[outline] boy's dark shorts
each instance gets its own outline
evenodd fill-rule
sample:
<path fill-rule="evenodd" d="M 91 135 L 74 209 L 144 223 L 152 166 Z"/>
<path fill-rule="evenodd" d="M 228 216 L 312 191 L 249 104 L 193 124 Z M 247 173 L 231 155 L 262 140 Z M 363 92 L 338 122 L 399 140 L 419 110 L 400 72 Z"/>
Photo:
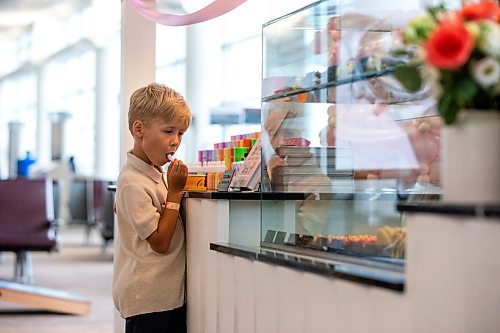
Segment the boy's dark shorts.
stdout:
<path fill-rule="evenodd" d="M 126 318 L 125 333 L 187 333 L 186 318 L 186 307 L 185 303 L 182 307 L 167 311 L 142 314 Z"/>

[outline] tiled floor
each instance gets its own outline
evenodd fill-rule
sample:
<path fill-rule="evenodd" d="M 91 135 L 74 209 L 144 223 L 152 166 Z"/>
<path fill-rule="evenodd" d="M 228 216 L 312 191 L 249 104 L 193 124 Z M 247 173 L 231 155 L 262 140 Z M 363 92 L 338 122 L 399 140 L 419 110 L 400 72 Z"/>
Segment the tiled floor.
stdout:
<path fill-rule="evenodd" d="M 80 226 L 60 227 L 61 248 L 59 252 L 51 253 L 33 253 L 33 265 L 35 285 L 64 291 L 84 297 L 91 301 L 91 309 L 89 314 L 81 316 L 66 315 L 50 313 L 14 304 L 0 302 L 0 332 L 5 333 L 102 333 L 113 333 L 113 318 L 114 308 L 111 296 L 112 273 L 113 269 L 112 258 L 112 246 L 108 247 L 106 253 L 102 252 L 102 241 L 97 231 L 92 232 L 88 244 L 86 238 L 85 229 Z M 10 253 L 3 253 L 0 262 L 0 279 L 7 280 L 12 279 L 15 256 Z"/>

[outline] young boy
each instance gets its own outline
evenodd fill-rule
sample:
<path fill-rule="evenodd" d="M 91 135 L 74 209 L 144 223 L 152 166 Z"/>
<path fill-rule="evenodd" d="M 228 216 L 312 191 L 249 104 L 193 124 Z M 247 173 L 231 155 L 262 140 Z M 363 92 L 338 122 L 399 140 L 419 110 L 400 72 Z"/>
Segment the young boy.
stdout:
<path fill-rule="evenodd" d="M 136 91 L 131 95 L 129 113 L 129 127 L 134 140 L 133 149 L 127 153 L 127 161 L 121 171 L 117 181 L 116 206 L 118 233 L 116 249 L 114 257 L 113 298 L 115 306 L 126 321 L 126 333 L 148 332 L 186 332 L 185 285 L 185 252 L 184 229 L 178 211 L 188 172 L 186 165 L 181 161 L 173 158 L 191 121 L 191 112 L 182 95 L 164 85 L 153 83 Z M 166 174 L 161 167 L 170 161 Z"/>

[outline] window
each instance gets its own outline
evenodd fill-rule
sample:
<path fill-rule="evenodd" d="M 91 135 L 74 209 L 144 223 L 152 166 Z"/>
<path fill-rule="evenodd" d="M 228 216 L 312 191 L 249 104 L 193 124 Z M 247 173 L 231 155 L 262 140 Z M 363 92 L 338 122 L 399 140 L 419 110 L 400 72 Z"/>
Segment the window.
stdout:
<path fill-rule="evenodd" d="M 7 157 L 9 153 L 9 123 L 20 123 L 19 138 L 19 158 L 25 157 L 25 151 L 30 151 L 36 158 L 37 150 L 36 144 L 37 120 L 36 104 L 37 100 L 36 91 L 36 77 L 33 71 L 27 70 L 8 77 L 0 82 L 0 154 Z M 8 167 L 9 161 L 4 158 L 0 158 L 0 177 L 4 178 L 8 176 L 9 171 Z"/>
<path fill-rule="evenodd" d="M 176 90 L 180 93 L 185 96 L 186 88 L 186 27 L 169 27 L 161 25 L 156 25 L 156 81 L 164 84 Z"/>
<path fill-rule="evenodd" d="M 96 58 L 94 49 L 90 49 L 80 53 L 64 55 L 63 59 L 54 60 L 47 65 L 44 85 L 46 85 L 46 104 L 44 108 L 44 121 L 50 121 L 51 115 L 63 113 L 68 115 L 64 127 L 64 135 L 61 145 L 63 159 L 67 159 L 71 156 L 75 156 L 75 162 L 78 172 L 85 175 L 92 175 L 95 170 L 95 110 L 95 64 Z"/>

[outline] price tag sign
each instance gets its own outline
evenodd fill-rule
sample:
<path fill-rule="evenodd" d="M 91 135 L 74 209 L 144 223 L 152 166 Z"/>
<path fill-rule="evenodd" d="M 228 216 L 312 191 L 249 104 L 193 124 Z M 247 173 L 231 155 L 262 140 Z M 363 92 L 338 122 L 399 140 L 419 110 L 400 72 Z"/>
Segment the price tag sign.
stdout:
<path fill-rule="evenodd" d="M 217 191 L 222 192 L 228 192 L 228 189 L 231 182 L 231 180 L 234 174 L 234 170 L 226 170 L 223 174 L 221 179 L 219 182 L 218 186 Z"/>

